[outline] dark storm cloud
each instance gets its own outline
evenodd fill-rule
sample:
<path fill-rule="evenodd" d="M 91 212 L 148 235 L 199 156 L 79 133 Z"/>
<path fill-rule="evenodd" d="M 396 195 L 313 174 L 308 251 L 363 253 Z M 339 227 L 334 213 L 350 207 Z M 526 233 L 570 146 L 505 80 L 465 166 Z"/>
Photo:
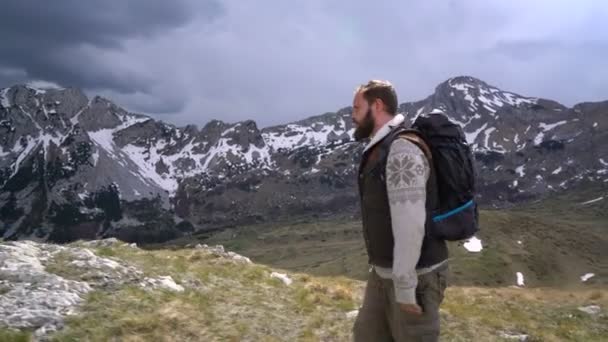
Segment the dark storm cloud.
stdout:
<path fill-rule="evenodd" d="M 220 6 L 214 2 L 147 0 L 124 1 L 120 0 L 89 1 L 75 0 L 34 1 L 29 0 L 3 2 L 0 12 L 0 69 L 13 72 L 0 72 L 0 82 L 7 83 L 19 78 L 49 80 L 63 85 L 80 87 L 90 89 L 110 89 L 122 93 L 132 93 L 138 91 L 148 91 L 151 83 L 155 81 L 153 76 L 139 73 L 128 65 L 113 65 L 103 61 L 103 51 L 124 49 L 124 43 L 130 39 L 150 39 L 171 29 L 182 26 L 194 18 L 205 20 L 214 17 L 220 13 Z"/>
<path fill-rule="evenodd" d="M 206 1 L 99 1 L 95 3 L 75 0 L 49 2 L 49 11 L 40 11 L 40 2 L 11 1 L 0 13 L 0 82 L 9 84 L 17 80 L 39 80 L 85 88 L 88 93 L 100 94 L 134 111 L 157 114 L 158 118 L 180 124 L 194 123 L 202 125 L 213 118 L 231 122 L 254 118 L 261 126 L 288 122 L 350 105 L 354 88 L 372 78 L 388 79 L 395 84 L 401 102 L 419 100 L 432 93 L 438 83 L 456 75 L 471 75 L 503 89 L 529 96 L 550 98 L 570 106 L 578 102 L 608 100 L 608 47 L 608 3 L 601 1 L 516 0 L 499 2 L 476 0 L 409 1 L 319 0 L 294 1 L 272 0 L 249 1 L 221 0 L 219 4 Z"/>

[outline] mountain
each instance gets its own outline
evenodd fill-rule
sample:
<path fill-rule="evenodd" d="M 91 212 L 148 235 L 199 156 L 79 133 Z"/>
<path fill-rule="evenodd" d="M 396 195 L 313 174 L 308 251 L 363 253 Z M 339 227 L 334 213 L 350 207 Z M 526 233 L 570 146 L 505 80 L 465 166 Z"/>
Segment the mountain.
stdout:
<path fill-rule="evenodd" d="M 0 90 L 0 236 L 6 239 L 31 238 L 61 242 L 78 239 L 115 236 L 125 241 L 156 242 L 172 239 L 191 232 L 307 216 L 357 215 L 358 203 L 355 186 L 356 170 L 363 146 L 352 141 L 351 107 L 279 126 L 259 128 L 253 120 L 231 123 L 213 120 L 200 129 L 193 125 L 178 127 L 138 114 L 127 112 L 100 96 L 89 99 L 78 89 L 41 89 L 19 85 Z M 584 103 L 568 108 L 554 101 L 522 96 L 493 87 L 478 79 L 463 76 L 449 79 L 436 87 L 435 92 L 424 100 L 400 104 L 399 111 L 410 120 L 423 113 L 441 111 L 462 125 L 475 152 L 480 188 L 479 201 L 486 207 L 504 207 L 541 198 L 573 188 L 584 182 L 608 183 L 608 133 L 603 129 L 607 124 L 608 102 Z"/>

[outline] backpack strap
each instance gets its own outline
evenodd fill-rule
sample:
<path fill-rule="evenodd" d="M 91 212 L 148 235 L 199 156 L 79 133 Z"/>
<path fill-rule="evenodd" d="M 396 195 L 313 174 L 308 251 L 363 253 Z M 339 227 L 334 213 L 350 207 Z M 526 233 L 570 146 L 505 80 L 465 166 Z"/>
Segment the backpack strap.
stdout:
<path fill-rule="evenodd" d="M 428 160 L 430 165 L 432 165 L 432 155 L 431 150 L 427 143 L 422 139 L 416 131 L 412 130 L 408 130 L 398 135 L 401 138 L 403 138 L 411 142 L 420 148 L 423 152 Z"/>
<path fill-rule="evenodd" d="M 419 147 L 423 152 L 428 162 L 430 173 L 426 188 L 427 192 L 427 201 L 425 206 L 427 211 L 427 223 L 425 226 L 425 234 L 430 234 L 429 226 L 435 211 L 439 206 L 439 195 L 437 185 L 437 180 L 436 169 L 434 164 L 431 150 L 428 143 L 426 142 L 421 133 L 415 129 L 409 128 L 403 130 L 398 134 L 398 138 L 402 138 L 407 140 Z"/>

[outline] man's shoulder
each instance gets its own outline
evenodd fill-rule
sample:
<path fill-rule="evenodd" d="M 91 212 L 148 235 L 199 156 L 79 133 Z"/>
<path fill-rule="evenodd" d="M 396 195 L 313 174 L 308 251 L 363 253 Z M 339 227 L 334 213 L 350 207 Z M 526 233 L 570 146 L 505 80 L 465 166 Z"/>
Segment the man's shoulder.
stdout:
<path fill-rule="evenodd" d="M 422 139 L 413 134 L 409 134 L 405 133 L 398 136 L 391 142 L 389 149 L 391 154 L 406 154 L 427 155 L 427 151 L 425 151 L 426 145 Z"/>

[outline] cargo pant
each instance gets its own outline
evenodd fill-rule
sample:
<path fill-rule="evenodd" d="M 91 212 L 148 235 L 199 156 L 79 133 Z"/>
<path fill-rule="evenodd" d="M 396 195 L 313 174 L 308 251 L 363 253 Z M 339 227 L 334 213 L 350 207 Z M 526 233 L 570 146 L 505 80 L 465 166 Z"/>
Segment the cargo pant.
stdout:
<path fill-rule="evenodd" d="M 365 296 L 353 328 L 354 342 L 409 341 L 434 342 L 439 340 L 440 328 L 439 307 L 444 297 L 444 293 L 447 286 L 448 265 L 446 264 L 430 272 L 418 276 L 418 285 L 416 289 L 416 296 L 418 304 L 423 308 L 423 315 L 416 315 L 402 311 L 395 299 L 395 293 L 392 279 L 385 279 L 378 276 L 374 269 L 370 272 L 365 292 Z"/>

